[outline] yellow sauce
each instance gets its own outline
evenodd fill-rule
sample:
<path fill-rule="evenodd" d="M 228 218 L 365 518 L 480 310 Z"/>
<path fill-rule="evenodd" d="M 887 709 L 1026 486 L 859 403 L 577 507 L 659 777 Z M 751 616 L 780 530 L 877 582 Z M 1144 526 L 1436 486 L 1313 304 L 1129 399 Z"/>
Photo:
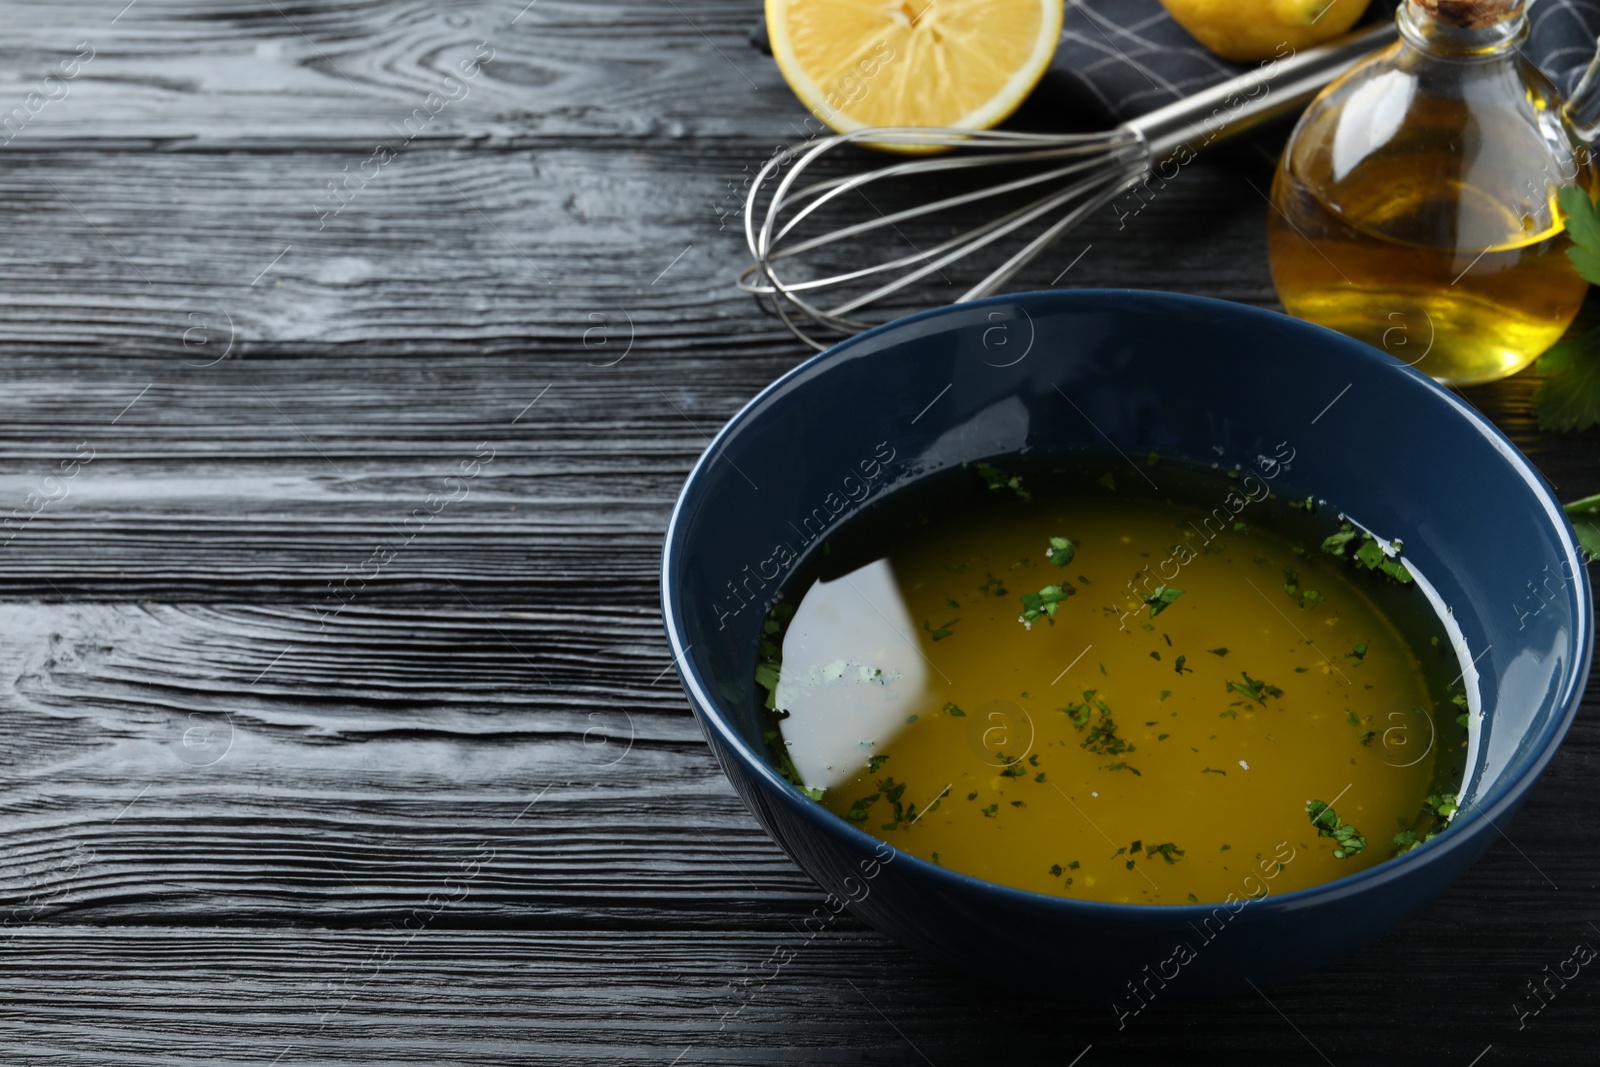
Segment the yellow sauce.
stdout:
<path fill-rule="evenodd" d="M 1466 735 L 1442 686 L 1431 683 L 1410 643 L 1369 596 L 1423 595 L 1312 542 L 1300 548 L 1256 526 L 1283 503 L 1266 499 L 1239 512 L 1105 491 L 1014 499 L 1004 486 L 972 504 L 917 517 L 806 588 L 781 639 L 782 667 L 775 697 L 784 752 L 831 811 L 894 846 L 953 870 L 1035 892 L 1102 901 L 1148 904 L 1210 903 L 1254 894 L 1255 877 L 1270 873 L 1277 894 L 1326 882 L 1380 863 L 1396 853 L 1396 831 L 1433 825 L 1421 805 L 1444 779 L 1453 798 Z M 1306 809 L 1311 800 L 1327 802 L 1367 845 L 1340 859 L 1341 839 L 1320 835 Z M 1077 591 L 1025 628 L 1021 595 L 1061 583 Z M 1062 568 L 1047 558 L 1051 536 L 1071 539 L 1073 558 Z M 1217 502 L 1237 485 L 1214 477 Z M 1159 589 L 1183 591 L 1163 606 Z"/>

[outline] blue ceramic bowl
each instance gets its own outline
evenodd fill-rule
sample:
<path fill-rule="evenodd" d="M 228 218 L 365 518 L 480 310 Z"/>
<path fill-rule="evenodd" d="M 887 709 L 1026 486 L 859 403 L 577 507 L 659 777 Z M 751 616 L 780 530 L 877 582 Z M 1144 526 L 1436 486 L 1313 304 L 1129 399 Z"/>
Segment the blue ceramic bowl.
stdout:
<path fill-rule="evenodd" d="M 1052 990 L 1094 991 L 1118 998 L 1118 1012 L 1138 1008 L 1133 995 L 1234 991 L 1306 972 L 1375 937 L 1442 891 L 1485 851 L 1550 761 L 1574 717 L 1590 666 L 1594 614 L 1584 564 L 1571 527 L 1542 477 L 1499 431 L 1454 395 L 1374 348 L 1282 315 L 1202 298 L 1132 291 L 1075 291 L 996 298 L 910 317 L 844 342 L 775 381 L 728 423 L 688 477 L 665 537 L 662 588 L 666 629 L 696 715 L 721 765 L 752 812 L 789 855 L 834 896 L 818 917 L 841 905 L 904 944 L 976 976 Z M 774 771 L 763 754 L 760 700 L 752 679 L 760 626 L 795 553 L 872 500 L 942 468 L 1023 451 L 1146 454 L 1246 464 L 1286 443 L 1295 457 L 1275 484 L 1280 495 L 1313 494 L 1385 536 L 1403 539 L 1405 555 L 1448 605 L 1475 662 L 1483 716 L 1461 810 L 1445 833 L 1407 854 L 1339 881 L 1231 907 L 1123 905 L 1065 899 L 1012 889 L 931 865 L 875 840 L 808 799 Z"/>

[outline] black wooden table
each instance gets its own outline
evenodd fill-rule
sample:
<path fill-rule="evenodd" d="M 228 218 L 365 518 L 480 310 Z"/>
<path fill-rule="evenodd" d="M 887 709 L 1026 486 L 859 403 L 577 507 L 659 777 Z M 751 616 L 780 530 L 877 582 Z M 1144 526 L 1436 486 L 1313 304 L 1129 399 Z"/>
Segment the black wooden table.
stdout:
<path fill-rule="evenodd" d="M 1595 695 L 1534 797 L 1481 865 L 1418 917 L 1315 977 L 1213 1004 L 1158 1003 L 1120 1032 L 1107 1003 L 1022 1004 L 990 989 L 999 975 L 950 975 L 844 916 L 773 975 L 765 963 L 823 897 L 748 816 L 706 751 L 670 668 L 655 589 L 661 533 L 680 481 L 721 421 L 807 352 L 732 288 L 745 254 L 731 220 L 748 176 L 804 117 L 770 62 L 745 47 L 752 0 L 251 0 L 8 0 L 0 5 L 0 537 L 0 772 L 1 1064 L 1046 1064 L 1595 1063 L 1600 973 L 1586 968 L 1536 1014 L 1527 988 L 1600 934 Z M 1270 139 L 1194 165 L 1120 232 L 1110 214 L 1095 219 L 1023 281 L 1041 287 L 1090 245 L 1059 284 L 1158 287 L 1274 306 L 1263 254 Z M 1554 438 L 1532 426 L 1529 375 L 1470 393 L 1571 499 L 1600 491 L 1600 432 Z"/>

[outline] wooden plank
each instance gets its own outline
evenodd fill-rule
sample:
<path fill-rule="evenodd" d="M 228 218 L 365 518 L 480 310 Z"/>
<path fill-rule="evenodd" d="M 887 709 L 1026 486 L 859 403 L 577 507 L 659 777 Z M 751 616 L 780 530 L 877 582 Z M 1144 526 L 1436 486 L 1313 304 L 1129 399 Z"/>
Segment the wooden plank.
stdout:
<path fill-rule="evenodd" d="M 435 4 L 406 0 L 192 6 L 179 0 L 86 0 L 66 8 L 37 0 L 9 0 L 0 6 L 0 24 L 8 29 L 0 94 L 0 145 L 11 139 L 12 147 L 97 142 L 163 150 L 317 144 L 413 146 L 439 142 L 504 147 L 563 139 L 593 142 L 761 135 L 778 108 L 804 118 L 771 60 L 752 51 L 745 40 L 755 12 L 742 0 L 687 0 L 671 5 L 623 0 L 500 0 Z M 355 167 L 364 153 L 341 160 Z"/>
<path fill-rule="evenodd" d="M 684 705 L 654 618 L 638 609 L 499 611 L 350 608 L 322 626 L 303 608 L 10 603 L 0 653 L 0 762 L 7 786 L 0 810 L 0 907 L 29 920 L 168 922 L 255 921 L 378 922 L 401 914 L 482 846 L 496 856 L 459 914 L 463 920 L 595 927 L 779 927 L 809 910 L 817 891 L 753 822 L 718 771 Z M 1481 913 L 1485 898 L 1511 905 L 1527 893 L 1578 889 L 1600 883 L 1600 826 L 1577 817 L 1600 763 L 1600 684 L 1595 684 L 1580 722 L 1525 812 L 1504 828 L 1513 843 L 1474 870 L 1443 908 L 1464 922 Z"/>
<path fill-rule="evenodd" d="M 28 1064 L 365 1064 L 809 1064 L 1016 1064 L 1230 1062 L 1285 1064 L 1384 1062 L 1467 1064 L 1487 1052 L 1501 1062 L 1592 1064 L 1592 1016 L 1600 997 L 1593 984 L 1574 981 L 1520 1031 L 1515 1006 L 1529 1000 L 1522 984 L 1570 955 L 1573 941 L 1594 939 L 1550 915 L 1517 925 L 1523 941 L 1508 938 L 1510 923 L 1418 923 L 1318 975 L 1250 997 L 1185 1003 L 1156 1001 L 1120 1029 L 1106 998 L 1038 1003 L 1006 994 L 1002 976 L 954 977 L 843 918 L 815 938 L 796 931 L 727 932 L 716 937 L 674 932 L 480 931 L 449 928 L 450 908 L 417 916 L 411 927 L 369 932 L 221 927 L 30 928 L 2 943 L 0 1047 Z M 1396 953 L 1413 965 L 1412 975 L 1451 974 L 1450 991 L 1394 972 Z"/>
<path fill-rule="evenodd" d="M 9 238 L 0 252 L 0 351 L 9 355 L 97 352 L 158 362 L 174 376 L 292 352 L 426 356 L 548 355 L 591 368 L 635 365 L 715 348 L 722 358 L 809 354 L 734 287 L 749 258 L 737 221 L 744 174 L 771 149 L 747 140 L 736 144 L 667 144 L 622 154 L 558 148 L 504 152 L 416 148 L 337 202 L 324 189 L 338 170 L 326 152 L 212 155 L 8 149 L 0 180 L 0 210 Z M 1265 206 L 1255 207 L 1264 160 L 1193 166 L 1124 227 L 1109 207 L 1019 276 L 1016 289 L 1072 285 L 1164 287 L 1261 303 L 1274 299 L 1261 261 Z M 948 296 L 937 286 L 898 306 L 931 307 Z M 925 242 L 932 231 L 912 230 L 910 241 Z"/>

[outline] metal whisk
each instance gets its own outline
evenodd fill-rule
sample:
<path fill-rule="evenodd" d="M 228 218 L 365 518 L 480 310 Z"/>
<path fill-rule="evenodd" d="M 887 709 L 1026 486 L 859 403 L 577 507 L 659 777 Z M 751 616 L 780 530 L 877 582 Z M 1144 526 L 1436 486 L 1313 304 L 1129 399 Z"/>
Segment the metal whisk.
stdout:
<path fill-rule="evenodd" d="M 753 180 L 743 211 L 747 241 L 755 261 L 742 275 L 739 286 L 765 300 L 796 336 L 819 350 L 828 345 L 807 332 L 810 326 L 846 336 L 876 325 L 856 313 L 978 251 L 1034 224 L 1045 228 L 952 303 L 959 303 L 993 294 L 1044 249 L 1090 214 L 1171 166 L 1181 166 L 1207 144 L 1299 108 L 1352 63 L 1396 39 L 1394 23 L 1384 23 L 1330 43 L 1263 63 L 1260 68 L 1100 133 L 1056 135 L 925 127 L 872 128 L 810 139 L 772 156 Z M 1019 177 L 907 207 L 884 210 L 864 192 L 874 182 L 1004 166 L 1029 169 Z M 898 224 L 993 198 L 1043 189 L 1039 198 L 924 249 L 911 246 Z M 958 151 L 906 160 L 874 170 L 799 185 L 807 169 L 838 147 L 858 143 Z M 842 252 L 863 265 L 818 277 L 794 278 L 789 268 L 806 262 L 795 258 L 840 242 L 865 238 Z M 863 203 L 874 212 L 867 220 L 813 233 L 824 208 L 856 207 Z M 911 252 L 886 261 L 870 259 L 872 236 L 904 242 Z M 822 307 L 821 298 L 842 290 L 853 290 L 835 305 Z"/>

